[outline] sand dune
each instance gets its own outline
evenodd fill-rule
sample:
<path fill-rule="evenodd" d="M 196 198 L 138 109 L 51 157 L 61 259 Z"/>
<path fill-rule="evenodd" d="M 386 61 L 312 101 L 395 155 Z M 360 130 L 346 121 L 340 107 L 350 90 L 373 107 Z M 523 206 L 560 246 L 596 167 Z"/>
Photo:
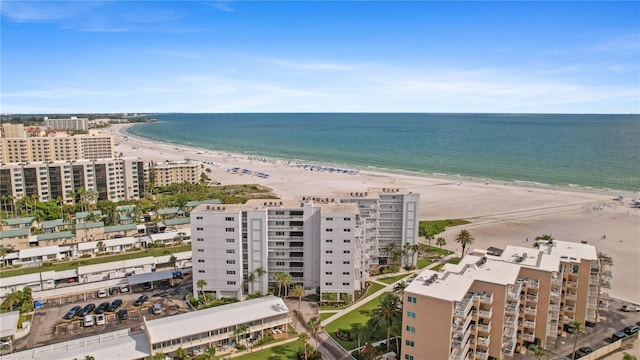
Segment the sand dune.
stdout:
<path fill-rule="evenodd" d="M 638 194 L 627 194 L 625 205 L 613 200 L 613 194 L 592 192 L 581 192 L 570 189 L 540 188 L 494 182 L 490 184 L 463 179 L 432 178 L 361 171 L 355 175 L 334 172 L 306 170 L 291 162 L 154 142 L 129 135 L 124 136 L 121 131 L 129 125 L 116 125 L 104 130 L 116 135 L 116 151 L 128 156 L 136 156 L 148 161 L 182 160 L 187 157 L 214 163 L 205 165 L 212 169 L 210 176 L 223 184 L 256 183 L 268 186 L 283 199 L 291 199 L 306 195 L 332 194 L 338 192 L 366 191 L 370 187 L 398 187 L 421 193 L 420 220 L 456 218 L 467 219 L 473 223 L 464 226 L 476 238 L 474 247 L 483 248 L 490 246 L 503 247 L 508 244 L 532 244 L 535 237 L 542 234 L 551 234 L 558 240 L 579 242 L 586 241 L 612 257 L 614 261 L 611 295 L 629 302 L 640 303 L 640 264 L 638 260 L 640 253 L 640 209 L 631 208 L 630 199 Z M 268 174 L 268 178 L 226 172 L 234 166 Z M 452 228 L 444 233 L 448 248 L 459 251 L 454 241 L 455 235 L 460 229 Z"/>

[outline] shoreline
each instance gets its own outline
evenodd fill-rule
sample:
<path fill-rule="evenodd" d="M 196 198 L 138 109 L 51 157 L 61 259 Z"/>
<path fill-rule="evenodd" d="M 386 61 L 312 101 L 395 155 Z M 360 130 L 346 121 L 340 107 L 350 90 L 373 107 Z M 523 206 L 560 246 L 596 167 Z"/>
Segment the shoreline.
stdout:
<path fill-rule="evenodd" d="M 361 170 L 356 174 L 324 171 L 310 171 L 297 166 L 301 160 L 289 160 L 212 150 L 151 140 L 127 133 L 126 128 L 135 124 L 119 124 L 110 126 L 102 131 L 114 135 L 116 153 L 138 157 L 145 161 L 177 161 L 192 157 L 202 162 L 205 167 L 211 169 L 210 178 L 224 185 L 253 183 L 270 187 L 275 195 L 284 200 L 298 199 L 302 196 L 313 196 L 366 190 L 370 188 L 397 187 L 421 194 L 419 220 L 466 219 L 472 223 L 458 227 L 450 228 L 438 235 L 445 238 L 448 250 L 461 251 L 454 238 L 462 228 L 469 230 L 475 239 L 472 248 L 504 247 L 508 245 L 531 246 L 535 237 L 548 233 L 558 240 L 578 242 L 585 241 L 612 257 L 614 261 L 611 296 L 640 305 L 640 284 L 636 280 L 640 274 L 637 260 L 640 255 L 640 209 L 631 208 L 630 199 L 637 196 L 626 194 L 624 203 L 612 199 L 624 192 L 580 191 L 583 189 L 539 187 L 498 182 L 471 181 L 467 178 L 439 178 L 398 173 Z M 227 170 L 236 167 L 251 170 L 252 174 L 235 173 Z M 270 174 L 267 178 L 252 173 Z M 423 237 L 419 242 L 427 242 Z"/>
<path fill-rule="evenodd" d="M 607 195 L 612 197 L 621 195 L 627 198 L 640 198 L 640 192 L 629 190 L 619 190 L 608 188 L 596 188 L 577 184 L 559 185 L 538 182 L 527 180 L 499 180 L 490 178 L 448 174 L 434 172 L 430 173 L 400 169 L 382 168 L 378 168 L 374 166 L 363 166 L 333 162 L 321 161 L 316 162 L 310 160 L 282 158 L 251 153 L 242 153 L 218 149 L 211 149 L 207 148 L 144 137 L 127 131 L 128 128 L 140 124 L 134 123 L 129 124 L 113 124 L 109 126 L 119 126 L 118 134 L 143 141 L 145 141 L 186 148 L 196 152 L 200 151 L 210 155 L 210 153 L 224 153 L 239 157 L 254 157 L 269 160 L 298 164 L 309 164 L 321 166 L 348 168 L 356 170 L 362 173 L 369 174 L 373 176 L 403 176 L 424 178 L 430 180 L 461 182 L 470 182 L 488 185 L 492 184 L 497 185 L 549 190 L 578 192 L 579 193 L 589 193 L 601 195 Z"/>

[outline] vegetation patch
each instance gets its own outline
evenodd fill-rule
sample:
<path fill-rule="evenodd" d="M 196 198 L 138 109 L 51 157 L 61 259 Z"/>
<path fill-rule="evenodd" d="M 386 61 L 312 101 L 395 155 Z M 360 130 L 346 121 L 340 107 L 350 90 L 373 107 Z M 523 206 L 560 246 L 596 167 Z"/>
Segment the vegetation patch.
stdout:
<path fill-rule="evenodd" d="M 267 349 L 259 351 L 255 348 L 253 352 L 242 356 L 234 357 L 234 359 L 249 360 L 298 360 L 297 355 L 298 351 L 303 345 L 302 341 L 297 341 L 289 343 Z"/>
<path fill-rule="evenodd" d="M 443 220 L 419 221 L 419 237 L 425 237 L 428 235 L 432 236 L 444 232 L 446 229 L 446 227 L 451 227 L 455 226 L 464 225 L 470 223 L 469 221 L 460 219 L 447 219 Z"/>
<path fill-rule="evenodd" d="M 422 269 L 432 264 L 433 262 L 432 260 L 423 258 L 421 258 L 417 260 L 417 267 L 418 269 Z"/>
<path fill-rule="evenodd" d="M 402 275 L 397 275 L 395 276 L 382 278 L 376 280 L 386 284 L 390 284 L 394 283 L 399 280 L 400 280 L 409 276 L 411 274 L 400 274 Z"/>
<path fill-rule="evenodd" d="M 332 316 L 338 312 L 324 312 L 319 314 L 321 322 L 328 318 Z"/>

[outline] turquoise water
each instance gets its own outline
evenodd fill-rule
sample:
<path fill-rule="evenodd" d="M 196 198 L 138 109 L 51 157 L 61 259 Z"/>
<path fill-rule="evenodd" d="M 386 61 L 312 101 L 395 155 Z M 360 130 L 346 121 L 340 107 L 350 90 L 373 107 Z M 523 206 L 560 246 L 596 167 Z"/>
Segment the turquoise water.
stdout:
<path fill-rule="evenodd" d="M 356 168 L 406 172 L 427 175 L 440 174 L 506 181 L 529 182 L 549 185 L 632 191 L 640 191 L 640 115 L 474 114 L 342 113 L 270 113 L 252 114 L 165 114 L 153 116 L 160 122 L 135 125 L 129 129 L 129 133 L 155 140 L 210 149 L 324 164 L 339 164 Z"/>

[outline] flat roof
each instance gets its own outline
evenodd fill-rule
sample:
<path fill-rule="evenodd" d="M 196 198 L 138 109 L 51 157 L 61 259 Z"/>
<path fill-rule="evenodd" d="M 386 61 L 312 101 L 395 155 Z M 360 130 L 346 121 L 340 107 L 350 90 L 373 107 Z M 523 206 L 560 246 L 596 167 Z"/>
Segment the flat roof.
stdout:
<path fill-rule="evenodd" d="M 40 256 L 55 254 L 59 254 L 59 248 L 56 244 L 52 246 L 42 247 L 36 247 L 19 250 L 19 255 L 21 259 L 26 258 Z"/>
<path fill-rule="evenodd" d="M 34 217 L 24 217 L 20 218 L 17 218 L 3 219 L 2 222 L 9 226 L 18 225 L 22 225 L 29 224 L 34 221 Z"/>
<path fill-rule="evenodd" d="M 164 280 L 171 279 L 173 276 L 173 270 L 168 270 L 164 271 L 157 271 L 143 274 L 127 276 L 127 280 L 130 285 L 134 285 L 148 282 Z"/>
<path fill-rule="evenodd" d="M 171 208 L 166 208 L 158 209 L 157 213 L 160 215 L 164 215 L 177 214 L 181 212 L 180 209 L 181 208 L 175 207 Z"/>
<path fill-rule="evenodd" d="M 168 219 L 164 220 L 164 224 L 167 226 L 183 225 L 188 224 L 190 223 L 190 219 L 189 217 L 186 217 L 182 218 Z"/>
<path fill-rule="evenodd" d="M 12 312 L 0 313 L 0 338 L 4 338 L 14 336 L 17 330 L 17 325 L 19 320 L 20 312 L 18 311 L 10 311 Z"/>
<path fill-rule="evenodd" d="M 108 262 L 96 264 L 87 265 L 78 267 L 78 275 L 88 274 L 107 271 L 115 269 L 126 269 L 138 266 L 151 265 L 155 264 L 155 258 L 151 256 L 147 256 L 149 257 L 138 258 Z"/>
<path fill-rule="evenodd" d="M 597 260 L 598 258 L 596 247 L 592 245 L 573 242 L 559 241 L 553 240 L 551 250 L 552 251 L 548 252 L 549 244 L 544 242 L 540 242 L 540 250 L 546 251 L 550 254 L 560 256 L 562 261 L 575 261 L 579 262 L 581 259 L 592 260 Z"/>
<path fill-rule="evenodd" d="M 146 358 L 150 356 L 151 352 L 144 333 L 132 335 L 129 329 L 126 329 L 82 338 L 39 347 L 2 356 L 5 359 L 11 360 L 44 359 L 52 360 L 75 359 L 83 359 L 87 356 L 91 356 L 96 359 L 135 359 Z"/>
<path fill-rule="evenodd" d="M 279 315 L 285 315 L 289 313 L 289 310 L 282 299 L 274 296 L 268 296 L 260 298 L 216 307 L 148 321 L 146 323 L 150 343 L 154 344 L 191 335 L 207 332 L 213 330 L 249 322 Z"/>

